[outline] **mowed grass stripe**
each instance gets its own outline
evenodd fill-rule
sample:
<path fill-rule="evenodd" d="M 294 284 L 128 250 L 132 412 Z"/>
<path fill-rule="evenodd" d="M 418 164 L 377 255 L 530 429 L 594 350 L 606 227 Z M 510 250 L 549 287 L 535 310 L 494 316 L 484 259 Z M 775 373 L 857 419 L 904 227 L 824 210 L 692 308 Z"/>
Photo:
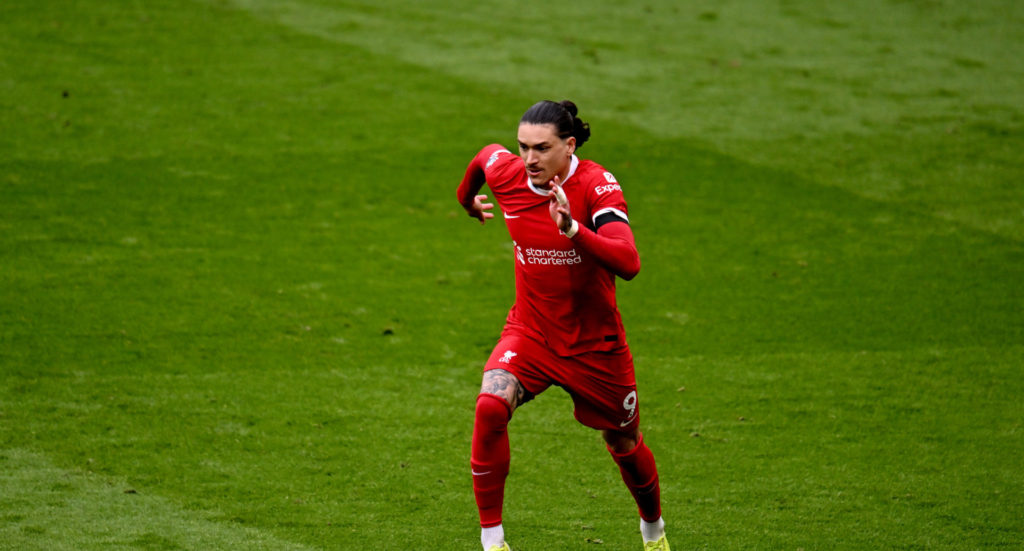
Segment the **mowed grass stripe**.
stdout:
<path fill-rule="evenodd" d="M 150 50 L 131 40 L 112 51 L 102 79 L 76 78 L 66 100 L 92 96 L 88 118 L 69 117 L 69 126 L 25 128 L 40 141 L 16 142 L 6 182 L 13 201 L 4 264 L 4 389 L 17 406 L 5 408 L 4 439 L 45 451 L 60 464 L 131 479 L 140 492 L 156 492 L 192 511 L 224 511 L 224 521 L 254 524 L 347 548 L 403 548 L 410 541 L 436 541 L 435 522 L 412 521 L 426 511 L 446 518 L 456 509 L 472 542 L 468 487 L 436 497 L 441 479 L 461 481 L 464 450 L 453 446 L 450 457 L 434 465 L 434 450 L 462 436 L 430 432 L 471 426 L 469 417 L 436 400 L 452 392 L 453 324 L 443 324 L 410 342 L 420 327 L 407 328 L 409 277 L 423 275 L 422 261 L 444 242 L 432 221 L 448 217 L 452 183 L 445 179 L 443 200 L 425 178 L 424 152 L 433 147 L 413 131 L 417 144 L 393 162 L 370 129 L 396 136 L 424 114 L 398 110 L 363 77 L 381 67 L 372 57 L 353 78 L 373 91 L 360 93 L 337 73 L 294 68 L 362 99 L 351 104 L 326 93 L 317 101 L 280 113 L 280 88 L 267 89 L 256 67 L 269 61 L 257 51 L 253 61 L 236 50 L 210 54 L 207 65 L 191 55 L 211 30 L 229 29 L 231 46 L 275 34 L 260 24 L 250 29 L 229 17 L 195 25 L 171 4 L 148 4 L 143 12 L 48 13 L 39 19 L 74 34 L 72 22 L 84 29 L 160 25 L 162 30 L 146 37 Z M 135 70 L 148 75 L 155 57 L 185 95 L 178 101 L 134 80 Z M 332 130 L 261 125 L 259 121 L 312 121 L 325 105 L 344 127 Z M 40 547 L 96 545 L 92 533 L 34 533 Z M 471 263 L 430 272 L 428 288 L 466 283 Z M 435 371 L 425 388 L 413 388 L 393 363 L 422 368 L 424 357 Z M 316 425 L 344 438 L 328 451 L 310 451 L 324 443 L 305 432 Z M 407 90 L 430 90 L 434 75 L 394 69 L 388 73 L 418 75 Z M 219 126 L 240 96 L 248 113 L 229 126 Z M 139 123 L 154 126 L 143 141 L 121 132 Z M 141 121 L 117 112 L 151 102 Z M 117 104 L 122 86 L 144 98 Z M 432 423 L 420 434 L 410 433 L 410 418 Z M 369 435 L 406 435 L 397 442 L 375 443 Z M 278 387 L 296 377 L 308 381 L 283 394 Z M 372 523 L 392 523 L 384 536 L 364 528 Z M 472 404 L 472 384 L 457 380 L 466 395 L 459 403 Z M 278 40 L 307 47 L 312 40 L 285 35 Z M 309 464 L 311 453 L 332 466 L 327 472 Z M 179 52 L 164 49 L 190 37 L 197 40 Z M 286 55 L 295 51 L 273 44 L 262 53 Z M 304 377 L 298 364 L 316 367 L 319 377 Z M 208 119 L 189 109 L 195 100 L 212 117 Z M 290 135 L 324 138 L 293 144 Z M 412 314 L 424 320 L 436 320 L 435 311 Z M 367 449 L 352 461 L 336 455 Z M 428 402 L 407 398 L 429 389 Z M 485 254 L 480 262 L 494 265 L 495 254 Z M 223 63 L 230 69 L 221 76 L 212 68 Z M 175 543 L 154 541 L 154 547 L 173 547 Z M 413 535 L 397 528 L 412 522 Z M 326 501 L 312 513 L 309 502 Z M 333 153 L 324 166 L 322 149 Z M 302 498 L 289 498 L 299 485 Z M 239 548 L 227 542 L 211 548 Z M 312 353 L 310 341 L 324 346 Z"/>
<path fill-rule="evenodd" d="M 1004 345 L 1024 339 L 1021 315 L 1024 297 L 1017 283 L 1024 275 L 1024 255 L 1015 240 L 917 213 L 898 204 L 861 197 L 841 189 L 820 186 L 789 172 L 769 170 L 688 146 L 686 142 L 655 139 L 613 147 L 596 142 L 591 153 L 622 169 L 615 171 L 625 188 L 644 267 L 644 277 L 619 287 L 620 301 L 634 344 L 674 347 L 680 355 L 809 350 L 887 350 Z M 612 125 L 611 134 L 628 132 Z"/>
<path fill-rule="evenodd" d="M 305 551 L 313 548 L 280 539 L 258 528 L 226 522 L 215 514 L 189 511 L 164 498 L 148 494 L 145 489 L 137 489 L 125 479 L 59 468 L 45 456 L 33 451 L 3 448 L 0 452 L 0 529 L 0 549 L 23 551 L 68 551 L 154 549 L 247 549 L 273 551 Z"/>
<path fill-rule="evenodd" d="M 347 44 L 482 85 L 520 91 L 530 97 L 573 98 L 593 118 L 626 121 L 663 139 L 685 139 L 703 148 L 728 153 L 745 162 L 801 175 L 815 184 L 840 187 L 856 195 L 894 203 L 916 212 L 1015 239 L 1024 240 L 1024 192 L 1016 183 L 1024 179 L 1019 151 L 1024 150 L 1024 113 L 1020 108 L 1024 86 L 1024 11 L 1019 3 L 996 0 L 968 4 L 946 3 L 923 5 L 876 0 L 824 7 L 815 2 L 763 3 L 629 3 L 602 1 L 536 9 L 498 2 L 408 4 L 404 2 L 353 2 L 234 0 L 232 5 L 304 33 Z"/>
<path fill-rule="evenodd" d="M 664 493 L 688 512 L 680 521 L 718 548 L 736 547 L 749 536 L 766 548 L 815 547 L 825 544 L 839 549 L 860 549 L 878 546 L 948 548 L 1011 548 L 1018 537 L 1022 497 L 1015 458 L 1024 451 L 1019 434 L 1022 409 L 1018 398 L 1023 389 L 1015 374 L 1023 350 L 1018 346 L 998 351 L 982 349 L 939 349 L 887 352 L 779 354 L 677 358 L 637 356 L 647 400 L 641 407 L 653 443 L 664 446 L 659 458 L 668 465 L 686 465 L 676 481 L 666 480 Z M 679 439 L 667 446 L 666 434 Z M 971 381 L 964 381 L 965 370 L 972 374 Z"/>

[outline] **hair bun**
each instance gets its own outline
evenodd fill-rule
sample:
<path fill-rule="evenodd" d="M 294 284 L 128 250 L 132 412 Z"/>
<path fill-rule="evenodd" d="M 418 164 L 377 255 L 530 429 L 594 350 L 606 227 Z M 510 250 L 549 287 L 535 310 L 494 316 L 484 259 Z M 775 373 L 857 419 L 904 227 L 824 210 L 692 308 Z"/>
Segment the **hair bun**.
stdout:
<path fill-rule="evenodd" d="M 568 100 L 564 100 L 559 103 L 569 112 L 572 117 L 576 117 L 578 113 L 578 109 L 574 102 Z"/>
<path fill-rule="evenodd" d="M 573 135 L 576 139 L 576 148 L 580 147 L 589 140 L 591 133 L 589 124 L 574 116 L 573 123 Z"/>

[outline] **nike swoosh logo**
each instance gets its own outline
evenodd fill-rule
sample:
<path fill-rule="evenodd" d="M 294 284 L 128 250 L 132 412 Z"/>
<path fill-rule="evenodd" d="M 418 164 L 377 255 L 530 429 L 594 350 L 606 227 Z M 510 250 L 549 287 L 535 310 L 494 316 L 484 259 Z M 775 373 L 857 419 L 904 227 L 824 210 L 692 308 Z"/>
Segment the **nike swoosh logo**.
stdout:
<path fill-rule="evenodd" d="M 490 474 L 494 471 L 481 472 L 477 472 L 474 470 L 475 471 L 471 471 L 473 476 L 483 476 L 489 474 Z"/>
<path fill-rule="evenodd" d="M 505 219 L 513 219 L 520 218 L 520 215 L 510 215 L 506 213 L 503 210 L 503 215 Z"/>

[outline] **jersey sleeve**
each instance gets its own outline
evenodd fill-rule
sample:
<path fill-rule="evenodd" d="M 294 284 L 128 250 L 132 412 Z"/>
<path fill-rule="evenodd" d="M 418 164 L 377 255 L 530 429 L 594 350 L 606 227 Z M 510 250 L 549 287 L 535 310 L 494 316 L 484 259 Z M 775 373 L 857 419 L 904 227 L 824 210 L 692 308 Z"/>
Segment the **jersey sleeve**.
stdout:
<path fill-rule="evenodd" d="M 581 224 L 572 240 L 596 258 L 606 268 L 616 275 L 628 281 L 633 279 L 640 272 L 640 260 L 632 231 L 627 223 L 609 223 L 594 231 Z"/>
<path fill-rule="evenodd" d="M 589 187 L 588 196 L 588 211 L 590 218 L 587 224 L 581 224 L 577 235 L 573 237 L 573 241 L 595 256 L 602 265 L 623 279 L 630 280 L 640 272 L 640 261 L 633 234 L 629 224 L 627 205 L 620 185 L 612 174 L 602 168 Z"/>
<path fill-rule="evenodd" d="M 518 173 L 517 160 L 520 164 L 522 159 L 500 144 L 490 144 L 479 151 L 469 163 L 462 181 L 457 191 L 457 198 L 464 208 L 470 209 L 476 195 L 485 183 L 496 193 L 504 186 L 514 181 Z"/>
<path fill-rule="evenodd" d="M 496 193 L 500 192 L 503 187 L 515 182 L 520 174 L 522 162 L 521 158 L 501 145 L 493 144 L 482 150 L 478 156 L 482 165 L 488 186 Z"/>
<path fill-rule="evenodd" d="M 624 222 L 629 224 L 628 209 L 621 186 L 611 172 L 602 170 L 599 179 L 590 191 L 590 223 L 596 231 L 609 222 Z"/>
<path fill-rule="evenodd" d="M 497 160 L 506 155 L 513 155 L 507 149 L 498 144 L 492 144 L 483 148 L 472 158 L 467 167 L 463 178 L 456 192 L 458 201 L 468 210 L 472 207 L 476 195 L 485 183 L 493 184 L 496 180 L 500 179 L 500 169 L 508 163 L 502 163 L 496 168 Z"/>

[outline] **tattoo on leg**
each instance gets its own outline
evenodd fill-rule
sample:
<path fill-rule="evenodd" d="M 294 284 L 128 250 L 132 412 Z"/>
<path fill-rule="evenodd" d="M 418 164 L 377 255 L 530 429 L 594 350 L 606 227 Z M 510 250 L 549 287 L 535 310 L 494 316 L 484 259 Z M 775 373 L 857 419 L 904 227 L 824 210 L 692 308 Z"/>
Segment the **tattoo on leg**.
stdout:
<path fill-rule="evenodd" d="M 506 400 L 513 409 L 520 405 L 525 395 L 525 390 L 521 384 L 515 376 L 507 371 L 500 369 L 495 369 L 484 372 L 483 381 L 481 388 L 481 393 L 486 393 L 500 396 Z"/>

